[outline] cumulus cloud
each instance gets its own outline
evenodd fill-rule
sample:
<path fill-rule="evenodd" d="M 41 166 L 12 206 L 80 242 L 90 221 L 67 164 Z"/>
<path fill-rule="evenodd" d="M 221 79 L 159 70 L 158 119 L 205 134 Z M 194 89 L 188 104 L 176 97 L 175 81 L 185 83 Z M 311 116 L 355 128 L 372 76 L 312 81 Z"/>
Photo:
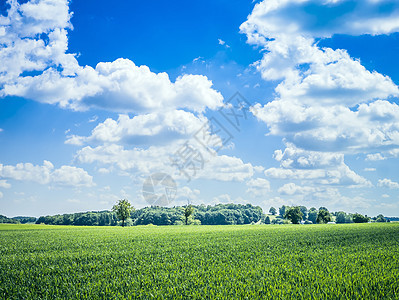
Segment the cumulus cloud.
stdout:
<path fill-rule="evenodd" d="M 99 62 L 95 68 L 88 66 L 80 66 L 74 54 L 68 52 L 68 30 L 72 30 L 70 19 L 72 14 L 69 10 L 68 0 L 39 0 L 20 4 L 16 1 L 9 1 L 10 6 L 6 16 L 0 16 L 0 59 L 3 63 L 0 67 L 0 98 L 10 95 L 24 97 L 44 103 L 57 104 L 62 107 L 77 110 L 83 110 L 93 107 L 120 112 L 133 112 L 138 113 L 177 109 L 182 108 L 194 111 L 203 111 L 207 108 L 214 109 L 222 105 L 223 98 L 220 93 L 212 88 L 212 83 L 206 76 L 185 74 L 178 77 L 173 83 L 166 73 L 154 73 L 146 66 L 137 66 L 130 60 L 121 58 L 111 62 Z"/>
<path fill-rule="evenodd" d="M 26 181 L 35 182 L 41 184 L 48 184 L 77 187 L 82 186 L 89 187 L 94 185 L 92 176 L 91 176 L 83 169 L 71 166 L 62 166 L 58 169 L 54 169 L 54 165 L 48 161 L 44 161 L 42 166 L 29 163 L 20 163 L 14 166 L 10 165 L 4 165 L 0 164 L 0 178 L 11 179 L 21 181 Z M 5 187 L 7 187 L 7 183 L 5 183 Z M 2 182 L 4 187 L 4 181 Z"/>
<path fill-rule="evenodd" d="M 385 151 L 399 147 L 399 106 L 389 101 L 392 97 L 397 97 L 399 93 L 398 86 L 387 76 L 366 69 L 359 60 L 350 57 L 345 49 L 320 48 L 315 39 L 330 37 L 335 34 L 361 35 L 366 34 L 388 34 L 399 30 L 399 5 L 394 1 L 336 1 L 290 0 L 280 1 L 274 0 L 258 3 L 246 22 L 241 25 L 241 31 L 247 35 L 249 43 L 258 45 L 266 50 L 262 59 L 255 64 L 264 79 L 281 81 L 276 88 L 276 98 L 265 105 L 255 104 L 253 113 L 260 120 L 266 123 L 270 134 L 283 136 L 300 147 L 309 150 L 358 153 L 378 149 Z"/>
<path fill-rule="evenodd" d="M 283 151 L 279 150 L 275 151 L 274 158 L 281 163 L 279 168 L 270 168 L 264 171 L 265 175 L 270 178 L 278 179 L 303 180 L 309 184 L 326 185 L 335 185 L 351 187 L 367 187 L 372 186 L 371 182 L 356 173 L 347 166 L 344 161 L 344 155 L 339 153 L 334 153 L 310 151 L 297 148 L 291 144 L 287 144 L 287 148 Z M 294 187 L 288 184 L 282 191 L 284 192 Z"/>
<path fill-rule="evenodd" d="M 84 143 L 125 143 L 138 145 L 143 144 L 161 144 L 170 143 L 175 140 L 182 139 L 187 139 L 202 127 L 208 120 L 202 116 L 198 117 L 192 113 L 181 110 L 172 110 L 174 111 L 160 112 L 135 116 L 131 118 L 127 115 L 119 115 L 117 120 L 110 118 L 106 119 L 103 123 L 99 123 L 92 131 L 90 136 L 86 137 L 72 135 L 68 137 L 65 143 L 70 144 L 81 145 Z"/>
<path fill-rule="evenodd" d="M 263 178 L 255 178 L 257 179 L 252 179 L 246 182 L 247 187 L 249 188 L 245 192 L 255 197 L 262 197 L 267 195 L 270 191 L 271 190 L 269 181 Z"/>
<path fill-rule="evenodd" d="M 5 180 L 0 180 L 0 188 L 9 188 L 12 186 Z"/>
<path fill-rule="evenodd" d="M 287 183 L 278 189 L 278 192 L 283 195 L 288 195 L 305 194 L 313 192 L 315 192 L 317 188 L 304 186 L 299 186 L 294 183 Z"/>
<path fill-rule="evenodd" d="M 398 183 L 386 178 L 382 179 L 379 179 L 377 185 L 380 187 L 386 187 L 392 189 L 399 189 L 399 183 Z"/>
<path fill-rule="evenodd" d="M 275 100 L 263 106 L 257 104 L 255 107 L 257 112 L 256 117 L 266 123 L 270 131 L 270 134 L 277 135 L 283 135 L 288 140 L 305 149 L 324 151 L 361 152 L 377 149 L 385 150 L 394 147 L 399 147 L 399 105 L 385 101 L 379 100 L 369 104 L 362 104 L 356 109 L 352 109 L 342 106 L 319 106 L 317 105 L 305 107 L 297 101 Z"/>
<path fill-rule="evenodd" d="M 376 35 L 393 33 L 399 31 L 399 5 L 397 1 L 393 0 L 376 1 L 372 0 L 361 1 L 333 0 L 320 1 L 318 0 L 267 0 L 257 4 L 245 23 L 241 25 L 241 30 L 249 35 L 250 41 L 262 42 L 266 43 L 266 38 L 273 38 L 277 35 L 283 34 L 291 36 L 300 35 L 315 37 L 328 38 L 335 34 L 360 35 L 367 34 Z"/>
<path fill-rule="evenodd" d="M 238 197 L 234 199 L 228 194 L 221 194 L 221 195 L 214 197 L 211 204 L 215 205 L 216 204 L 227 204 L 231 203 L 236 204 L 244 204 L 248 203 L 248 201 L 240 197 Z"/>
<path fill-rule="evenodd" d="M 245 163 L 239 158 L 233 156 L 221 155 L 213 155 L 204 151 L 194 160 L 192 165 L 189 159 L 184 167 L 177 163 L 173 164 L 174 154 L 177 151 L 185 151 L 181 144 L 176 142 L 167 145 L 155 146 L 151 146 L 147 148 L 140 148 L 126 149 L 124 146 L 116 144 L 105 144 L 97 147 L 87 146 L 78 151 L 76 155 L 77 162 L 82 163 L 96 163 L 100 166 L 116 166 L 120 171 L 129 172 L 125 174 L 139 173 L 142 176 L 147 176 L 154 172 L 164 172 L 172 175 L 177 179 L 185 180 L 198 179 L 205 179 L 223 181 L 243 181 L 252 177 L 256 169 L 251 163 Z"/>

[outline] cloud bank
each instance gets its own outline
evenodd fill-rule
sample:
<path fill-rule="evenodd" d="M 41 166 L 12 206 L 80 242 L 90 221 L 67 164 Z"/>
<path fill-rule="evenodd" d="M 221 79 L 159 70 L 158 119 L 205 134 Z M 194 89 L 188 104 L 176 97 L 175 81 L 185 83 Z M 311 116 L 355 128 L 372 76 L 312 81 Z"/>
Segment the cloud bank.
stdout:
<path fill-rule="evenodd" d="M 0 67 L 0 97 L 13 96 L 23 97 L 43 103 L 56 104 L 61 107 L 76 110 L 86 110 L 93 107 L 112 111 L 140 113 L 178 109 L 187 109 L 192 111 L 201 112 L 207 109 L 215 109 L 222 105 L 223 98 L 221 94 L 212 88 L 212 83 L 206 76 L 185 74 L 180 76 L 172 83 L 167 73 L 154 73 L 146 66 L 136 66 L 131 60 L 120 58 L 112 62 L 99 62 L 95 68 L 88 66 L 80 66 L 74 53 L 68 53 L 68 31 L 73 29 L 70 19 L 72 14 L 69 10 L 68 0 L 38 0 L 20 4 L 16 1 L 8 0 L 9 8 L 6 15 L 0 15 L 0 59 L 2 63 Z"/>

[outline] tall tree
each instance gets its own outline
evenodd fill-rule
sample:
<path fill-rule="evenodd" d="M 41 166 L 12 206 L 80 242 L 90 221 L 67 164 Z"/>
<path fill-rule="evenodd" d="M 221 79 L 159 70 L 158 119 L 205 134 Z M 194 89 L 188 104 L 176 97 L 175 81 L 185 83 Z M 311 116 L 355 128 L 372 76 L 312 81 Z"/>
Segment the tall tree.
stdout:
<path fill-rule="evenodd" d="M 303 215 L 302 214 L 302 219 L 305 221 L 307 218 L 307 214 L 308 212 L 306 207 L 304 206 L 299 206 L 300 209 Z"/>
<path fill-rule="evenodd" d="M 317 209 L 313 207 L 309 209 L 308 214 L 308 220 L 315 224 L 317 220 Z"/>
<path fill-rule="evenodd" d="M 273 215 L 273 216 L 276 215 L 277 211 L 276 208 L 272 207 L 269 209 L 269 213 Z"/>
<path fill-rule="evenodd" d="M 299 206 L 294 206 L 296 207 L 286 207 L 284 218 L 288 219 L 289 220 L 294 224 L 299 224 L 299 223 L 302 219 L 303 214 Z"/>
<path fill-rule="evenodd" d="M 347 216 L 345 212 L 341 211 L 340 211 L 336 213 L 336 223 L 346 223 Z"/>
<path fill-rule="evenodd" d="M 386 222 L 386 221 L 385 217 L 381 214 L 379 214 L 376 219 L 376 222 Z"/>
<path fill-rule="evenodd" d="M 353 214 L 352 218 L 353 218 L 354 223 L 367 223 L 369 220 L 370 219 L 366 216 L 364 216 L 358 213 L 354 213 L 356 214 Z"/>
<path fill-rule="evenodd" d="M 284 217 L 286 208 L 287 208 L 284 204 L 283 206 L 279 208 L 279 215 L 282 217 Z"/>
<path fill-rule="evenodd" d="M 317 223 L 319 223 L 324 224 L 329 222 L 332 221 L 331 215 L 330 214 L 327 210 L 323 209 L 320 209 L 317 215 Z"/>
<path fill-rule="evenodd" d="M 114 205 L 112 209 L 116 214 L 119 219 L 122 220 L 122 226 L 123 228 L 125 224 L 125 220 L 129 218 L 132 211 L 134 211 L 134 207 L 125 199 L 121 200 L 118 200 L 118 204 Z"/>
<path fill-rule="evenodd" d="M 191 205 L 187 205 L 184 210 L 185 222 L 187 226 L 188 224 L 188 218 L 193 214 L 194 210 L 193 206 Z"/>

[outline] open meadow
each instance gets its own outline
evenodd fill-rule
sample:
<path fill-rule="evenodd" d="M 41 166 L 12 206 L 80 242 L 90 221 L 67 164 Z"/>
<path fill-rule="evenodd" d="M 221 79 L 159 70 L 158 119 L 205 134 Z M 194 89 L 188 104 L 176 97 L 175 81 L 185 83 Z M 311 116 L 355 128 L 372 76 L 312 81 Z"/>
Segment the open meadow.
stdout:
<path fill-rule="evenodd" d="M 35 225 L 0 225 L 0 299 L 229 299 L 399 299 L 399 223 L 369 224 L 317 225 L 190 226 L 180 226 L 96 227 L 82 227 Z"/>

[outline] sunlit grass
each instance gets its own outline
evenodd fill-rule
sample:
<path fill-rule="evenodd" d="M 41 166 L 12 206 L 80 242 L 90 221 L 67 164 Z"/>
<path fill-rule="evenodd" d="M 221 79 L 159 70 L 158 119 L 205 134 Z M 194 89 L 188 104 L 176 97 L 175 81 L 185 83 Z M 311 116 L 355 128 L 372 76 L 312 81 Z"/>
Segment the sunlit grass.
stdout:
<path fill-rule="evenodd" d="M 150 298 L 169 299 L 231 299 L 235 298 L 248 299 L 264 298 L 271 299 L 399 299 L 399 224 L 386 224 L 301 225 L 211 226 L 142 226 L 125 228 L 117 227 L 79 227 L 32 225 L 0 225 L 0 299 L 96 299 Z"/>

